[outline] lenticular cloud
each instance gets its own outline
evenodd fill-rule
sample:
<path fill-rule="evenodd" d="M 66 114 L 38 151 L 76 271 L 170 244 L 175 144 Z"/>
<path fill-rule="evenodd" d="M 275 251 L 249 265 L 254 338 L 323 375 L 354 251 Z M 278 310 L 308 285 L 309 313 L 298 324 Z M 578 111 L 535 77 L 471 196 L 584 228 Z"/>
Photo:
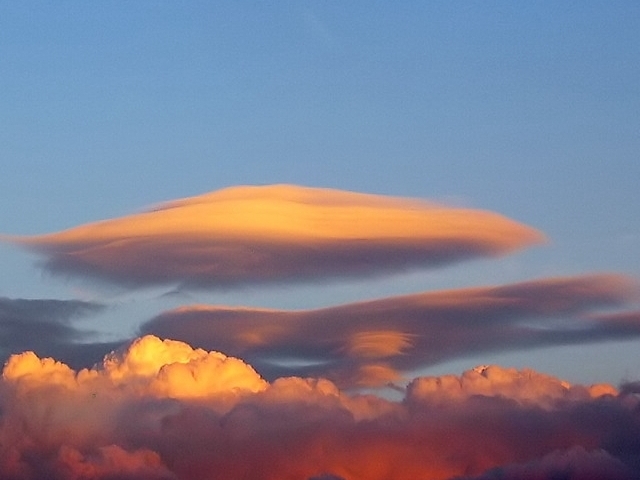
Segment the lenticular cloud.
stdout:
<path fill-rule="evenodd" d="M 83 225 L 60 232 L 30 237 L 4 237 L 44 254 L 46 267 L 53 272 L 86 275 L 128 285 L 175 283 L 200 286 L 227 286 L 251 283 L 368 275 L 450 263 L 468 258 L 503 254 L 543 241 L 543 235 L 536 230 L 491 212 L 434 205 L 416 200 L 363 194 L 334 190 L 281 185 L 258 187 L 235 187 L 167 203 L 153 210 L 121 218 Z"/>
<path fill-rule="evenodd" d="M 640 334 L 638 311 L 602 313 L 601 308 L 621 308 L 637 297 L 631 280 L 618 275 L 594 275 L 540 280 L 509 285 L 417 294 L 308 311 L 281 311 L 196 305 L 163 313 L 140 327 L 145 335 L 106 356 L 94 367 L 77 370 L 53 358 L 42 358 L 30 351 L 14 354 L 6 361 L 0 381 L 0 478 L 9 480 L 162 479 L 185 480 L 420 480 L 528 478 L 640 478 L 640 403 L 637 386 L 577 385 L 534 371 L 482 366 L 457 375 L 400 379 L 409 370 L 468 352 L 617 338 Z M 541 233 L 494 213 L 432 205 L 420 201 L 283 185 L 233 188 L 165 204 L 143 213 L 34 237 L 1 237 L 39 251 L 50 271 L 91 276 L 125 285 L 176 284 L 187 286 L 222 286 L 374 274 L 449 263 L 472 257 L 502 254 L 543 241 Z M 3 300 L 9 311 L 0 320 L 7 331 L 2 344 L 13 345 L 20 324 L 51 326 L 61 352 L 81 335 L 68 323 L 73 313 L 99 309 L 99 305 L 63 301 L 61 316 L 48 318 L 50 303 Z M 407 387 L 397 386 L 398 400 L 353 392 L 353 388 L 403 380 Z M 280 361 L 294 358 L 308 362 L 295 376 Z"/>
<path fill-rule="evenodd" d="M 287 377 L 267 383 L 247 363 L 220 353 L 194 349 L 185 343 L 146 336 L 111 354 L 96 368 L 75 371 L 54 359 L 41 359 L 29 351 L 9 358 L 0 382 L 0 479 L 236 479 L 259 480 L 294 479 L 397 480 L 469 478 L 521 478 L 522 472 L 544 472 L 534 478 L 558 478 L 564 471 L 577 474 L 568 478 L 589 478 L 588 473 L 596 470 L 603 478 L 632 479 L 640 470 L 640 452 L 636 440 L 640 434 L 639 402 L 633 394 L 621 393 L 609 385 L 580 386 L 541 373 L 490 366 L 479 367 L 457 376 L 416 378 L 410 383 L 402 400 L 394 401 L 371 395 L 350 395 L 340 391 L 332 382 L 319 378 Z"/>
<path fill-rule="evenodd" d="M 516 348 L 591 342 L 640 336 L 640 312 L 626 312 L 597 317 L 587 314 L 604 308 L 621 307 L 638 298 L 636 281 L 622 275 L 600 274 L 534 280 L 515 284 L 426 292 L 319 309 L 290 311 L 208 305 L 191 305 L 164 312 L 141 326 L 141 332 L 179 339 L 200 347 L 224 351 L 249 361 L 267 378 L 290 375 L 327 377 L 342 388 L 382 385 L 399 381 L 405 372 L 469 354 Z"/>

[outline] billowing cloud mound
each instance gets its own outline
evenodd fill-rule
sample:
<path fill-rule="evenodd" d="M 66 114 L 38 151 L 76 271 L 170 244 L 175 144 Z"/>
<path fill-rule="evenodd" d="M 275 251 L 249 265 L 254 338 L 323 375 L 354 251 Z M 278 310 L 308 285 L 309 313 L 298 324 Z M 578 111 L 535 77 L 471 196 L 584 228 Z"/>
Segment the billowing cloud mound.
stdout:
<path fill-rule="evenodd" d="M 323 189 L 278 185 L 262 187 L 236 187 L 168 203 L 153 210 L 125 217 L 79 226 L 62 232 L 32 237 L 4 237 L 33 249 L 46 257 L 46 265 L 51 271 L 93 276 L 130 285 L 142 284 L 177 283 L 189 285 L 232 285 L 248 283 L 370 274 L 447 263 L 471 257 L 502 254 L 543 241 L 543 235 L 533 229 L 491 212 L 431 205 L 420 201 Z"/>
<path fill-rule="evenodd" d="M 436 404 L 450 402 L 461 402 L 475 396 L 496 397 L 508 398 L 523 404 L 533 403 L 539 406 L 552 406 L 560 399 L 582 399 L 593 398 L 605 395 L 614 395 L 618 392 L 612 387 L 605 384 L 600 384 L 587 387 L 571 385 L 554 377 L 529 370 L 518 371 L 514 369 L 507 369 L 493 365 L 479 366 L 466 372 L 459 377 L 452 375 L 447 375 L 439 377 L 422 377 L 413 380 L 407 387 L 407 400 Z"/>
<path fill-rule="evenodd" d="M 343 393 L 329 380 L 292 377 L 279 379 L 270 384 L 261 379 L 249 365 L 223 354 L 194 349 L 184 343 L 147 336 L 134 341 L 128 348 L 108 356 L 98 369 L 76 371 L 52 359 L 41 359 L 27 352 L 12 357 L 5 366 L 0 384 L 0 478 L 13 480 L 50 479 L 165 479 L 196 480 L 242 478 L 247 480 L 312 479 L 379 480 L 451 479 L 460 476 L 490 478 L 520 478 L 518 472 L 551 472 L 550 478 L 559 471 L 583 472 L 612 472 L 612 479 L 630 479 L 639 473 L 640 401 L 632 394 L 619 394 L 612 386 L 578 386 L 532 371 L 519 371 L 496 366 L 482 367 L 454 376 L 414 379 L 402 401 Z"/>
<path fill-rule="evenodd" d="M 637 295 L 637 286 L 627 277 L 615 275 L 591 275 L 531 281 L 517 284 L 414 294 L 315 310 L 287 311 L 196 305 L 166 312 L 143 325 L 140 331 L 179 339 L 205 348 L 218 350 L 247 359 L 267 378 L 293 374 L 328 377 L 342 387 L 358 385 L 378 385 L 398 380 L 402 372 L 473 353 L 490 350 L 583 342 L 640 336 L 640 312 L 585 318 L 594 309 L 622 306 Z"/>
<path fill-rule="evenodd" d="M 66 365 L 50 358 L 40 359 L 32 352 L 26 352 L 12 356 L 4 366 L 3 378 L 21 388 L 57 385 L 69 390 L 81 390 L 86 394 L 107 387 L 120 391 L 129 390 L 133 393 L 151 394 L 164 398 L 197 398 L 220 394 L 262 391 L 267 385 L 251 367 L 240 360 L 217 352 L 207 352 L 201 349 L 194 349 L 182 342 L 171 340 L 161 340 L 157 337 L 149 335 L 132 342 L 124 351 L 107 354 L 100 369 L 84 369 L 77 373 Z"/>

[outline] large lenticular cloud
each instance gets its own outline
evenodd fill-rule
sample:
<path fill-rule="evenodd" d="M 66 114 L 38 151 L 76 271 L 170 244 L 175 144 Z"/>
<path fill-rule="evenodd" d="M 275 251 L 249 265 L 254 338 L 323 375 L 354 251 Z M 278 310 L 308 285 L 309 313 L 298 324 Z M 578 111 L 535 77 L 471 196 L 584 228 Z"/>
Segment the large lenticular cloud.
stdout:
<path fill-rule="evenodd" d="M 54 272 L 88 275 L 130 285 L 169 283 L 175 282 L 187 285 L 225 286 L 249 283 L 344 276 L 366 275 L 448 263 L 472 257 L 502 254 L 543 241 L 542 233 L 492 212 L 432 205 L 416 200 L 361 194 L 334 190 L 278 185 L 261 187 L 235 187 L 168 203 L 153 210 L 121 218 L 83 225 L 61 232 L 38 236 L 8 238 L 45 255 L 47 268 Z"/>
<path fill-rule="evenodd" d="M 594 314 L 598 309 L 621 306 L 637 296 L 637 286 L 633 280 L 620 275 L 602 274 L 584 276 L 544 279 L 509 285 L 429 292 L 306 311 L 291 311 L 200 305 L 187 306 L 165 312 L 142 326 L 141 332 L 179 339 L 209 349 L 221 350 L 248 360 L 264 375 L 270 378 L 291 374 L 327 377 L 342 387 L 379 385 L 398 380 L 402 373 L 449 359 L 486 351 L 629 338 L 640 335 L 640 312 L 626 312 L 613 315 Z"/>
<path fill-rule="evenodd" d="M 101 367 L 77 372 L 52 359 L 40 359 L 31 352 L 13 356 L 5 366 L 0 383 L 0 478 L 12 480 L 51 479 L 60 480 L 85 479 L 274 480 L 315 479 L 384 480 L 449 479 L 461 476 L 485 478 L 523 478 L 522 472 L 546 472 L 534 478 L 593 478 L 588 475 L 596 471 L 602 478 L 633 479 L 640 473 L 640 423 L 638 398 L 607 385 L 576 386 L 547 375 L 492 366 L 477 368 L 456 376 L 414 378 L 401 401 L 393 401 L 373 396 L 347 395 L 328 380 L 296 377 L 280 378 L 268 384 L 244 361 L 218 353 L 195 349 L 184 343 L 147 336 L 134 341 L 127 349 L 107 356 Z"/>

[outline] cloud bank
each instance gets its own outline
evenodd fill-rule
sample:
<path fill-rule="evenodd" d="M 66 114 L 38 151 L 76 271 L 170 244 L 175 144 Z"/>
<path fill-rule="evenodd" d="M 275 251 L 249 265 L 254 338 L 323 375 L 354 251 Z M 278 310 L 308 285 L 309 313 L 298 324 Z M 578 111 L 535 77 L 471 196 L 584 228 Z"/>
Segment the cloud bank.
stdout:
<path fill-rule="evenodd" d="M 327 377 L 342 387 L 373 386 L 399 380 L 404 372 L 454 358 L 495 350 L 629 338 L 640 335 L 640 312 L 628 312 L 606 315 L 598 312 L 603 308 L 624 306 L 627 302 L 638 298 L 638 288 L 634 281 L 621 275 L 602 274 L 538 280 L 508 285 L 420 293 L 314 310 L 291 311 L 200 305 L 186 306 L 163 313 L 142 325 L 139 332 L 179 339 L 204 348 L 224 351 L 248 360 L 267 378 L 291 375 L 306 375 Z"/>
<path fill-rule="evenodd" d="M 632 479 L 640 473 L 640 433 L 639 400 L 634 394 L 620 393 L 610 385 L 578 386 L 534 371 L 507 369 L 495 366 L 479 367 L 457 376 L 414 378 L 401 401 L 393 401 L 375 396 L 346 394 L 327 379 L 290 377 L 267 382 L 247 363 L 224 354 L 195 349 L 184 343 L 148 336 L 135 340 L 129 347 L 107 356 L 99 368 L 74 371 L 65 364 L 27 352 L 12 357 L 5 366 L 0 384 L 0 477 L 7 479 L 232 479 L 261 480 L 292 479 L 399 480 L 469 478 L 521 478 L 520 472 L 547 472 L 534 478 L 558 478 L 558 472 L 578 472 L 561 478 L 591 478 L 584 472 L 598 472 L 603 478 Z"/>
<path fill-rule="evenodd" d="M 83 225 L 61 232 L 29 237 L 3 237 L 44 255 L 46 268 L 52 272 L 90 276 L 128 285 L 175 283 L 190 286 L 231 286 L 252 283 L 369 275 L 444 264 L 475 257 L 503 254 L 544 241 L 543 235 L 534 229 L 491 212 L 434 205 L 416 200 L 363 194 L 334 190 L 282 185 L 229 188 L 164 204 L 155 209 L 130 216 Z"/>

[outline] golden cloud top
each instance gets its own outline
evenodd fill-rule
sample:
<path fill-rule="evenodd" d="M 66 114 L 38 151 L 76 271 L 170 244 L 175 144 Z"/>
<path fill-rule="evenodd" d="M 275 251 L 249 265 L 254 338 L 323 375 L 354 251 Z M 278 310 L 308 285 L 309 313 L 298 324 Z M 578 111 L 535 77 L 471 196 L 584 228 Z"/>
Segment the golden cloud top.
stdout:
<path fill-rule="evenodd" d="M 287 185 L 235 187 L 163 204 L 151 210 L 128 216 L 78 226 L 61 232 L 29 237 L 4 237 L 44 254 L 51 271 L 89 275 L 127 284 L 153 284 L 171 282 L 202 285 L 218 285 L 324 277 L 363 275 L 449 263 L 476 256 L 502 254 L 544 241 L 543 235 L 534 229 L 492 212 L 431 204 L 420 200 Z"/>

